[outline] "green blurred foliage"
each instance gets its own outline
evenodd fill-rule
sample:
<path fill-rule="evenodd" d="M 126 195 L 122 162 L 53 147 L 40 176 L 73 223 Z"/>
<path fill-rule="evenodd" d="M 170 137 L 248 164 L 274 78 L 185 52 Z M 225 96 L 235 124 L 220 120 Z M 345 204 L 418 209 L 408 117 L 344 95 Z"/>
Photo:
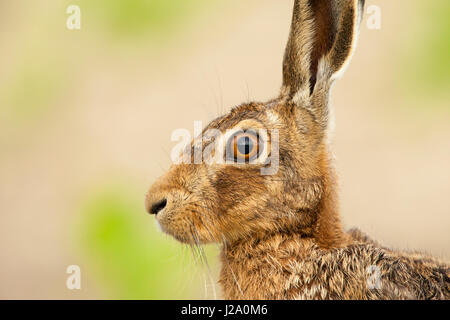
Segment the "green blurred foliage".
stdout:
<path fill-rule="evenodd" d="M 425 26 L 418 29 L 413 40 L 413 50 L 409 50 L 406 54 L 411 58 L 406 59 L 405 67 L 407 71 L 402 73 L 407 77 L 407 83 L 412 85 L 418 87 L 418 91 L 410 91 L 411 95 L 424 94 L 428 96 L 434 95 L 447 94 L 450 88 L 450 1 L 444 0 L 437 0 L 435 1 L 420 1 L 418 6 L 421 10 L 421 15 L 424 16 L 426 21 L 433 21 Z"/>
<path fill-rule="evenodd" d="M 70 86 L 69 81 L 79 64 L 85 61 L 80 57 L 95 58 L 95 50 L 103 47 L 110 41 L 123 40 L 131 42 L 135 48 L 136 44 L 133 36 L 145 36 L 145 40 L 137 43 L 143 50 L 146 45 L 160 45 L 169 39 L 172 32 L 183 25 L 193 14 L 214 0 L 82 0 L 76 3 L 81 7 L 82 30 L 78 31 L 68 31 L 64 28 L 66 19 L 64 3 L 60 3 L 44 14 L 46 18 L 42 18 L 43 13 L 36 8 L 39 14 L 27 16 L 26 12 L 31 11 L 38 3 L 33 4 L 30 9 L 19 11 L 24 13 L 23 19 L 33 19 L 33 29 L 27 28 L 19 31 L 17 35 L 17 50 L 24 53 L 14 59 L 14 71 L 5 83 L 1 84 L 0 93 L 0 116 L 17 125 L 24 123 L 28 120 L 39 120 L 40 116 L 55 109 L 59 98 L 67 95 L 66 89 Z M 98 32 L 103 29 L 110 37 L 104 37 Z M 95 40 L 96 46 L 92 47 L 90 37 Z M 75 4 L 71 1 L 66 1 L 66 5 Z M 76 52 L 71 52 L 69 48 L 76 48 Z M 70 64 L 71 59 L 75 62 Z"/>
<path fill-rule="evenodd" d="M 77 237 L 81 236 L 78 242 L 86 261 L 85 265 L 100 283 L 107 293 L 107 298 L 118 299 L 182 299 L 195 297 L 202 286 L 201 278 L 202 270 L 196 264 L 188 249 L 182 254 L 182 245 L 161 233 L 157 232 L 153 217 L 145 213 L 141 199 L 133 202 L 132 197 L 127 197 L 126 188 L 119 188 L 109 191 L 103 191 L 91 197 L 83 210 L 81 217 L 81 223 L 75 232 Z M 209 256 L 215 250 L 209 250 Z"/>
<path fill-rule="evenodd" d="M 17 123 L 37 118 L 51 108 L 61 94 L 61 92 L 66 86 L 67 80 L 63 71 L 63 65 L 57 62 L 46 59 L 36 59 L 24 58 L 9 81 L 7 86 L 3 87 L 2 101 L 1 104 L 8 110 L 3 110 L 10 121 L 13 121 Z"/>
<path fill-rule="evenodd" d="M 181 26 L 182 22 L 191 14 L 206 4 L 214 0 L 97 0 L 95 1 L 85 0 L 80 2 L 80 6 L 83 12 L 91 18 L 88 19 L 94 19 L 100 24 L 115 38 L 127 38 L 134 35 L 152 35 L 160 39 L 165 37 L 177 27 Z"/>
<path fill-rule="evenodd" d="M 61 43 L 64 39 L 61 35 L 65 30 L 65 24 L 58 24 L 61 20 L 55 18 L 59 16 L 66 17 L 56 7 L 51 10 L 45 10 L 37 3 L 24 4 L 19 2 L 15 6 L 6 6 L 3 14 L 15 16 L 20 23 L 12 29 L 8 24 L 5 34 L 9 33 L 14 34 L 14 41 L 6 43 L 3 49 L 8 59 L 4 60 L 5 66 L 3 72 L 5 76 L 0 84 L 0 108 L 1 116 L 13 125 L 28 124 L 30 120 L 40 120 L 45 113 L 54 108 L 70 86 L 70 67 L 68 66 L 66 46 Z"/>
<path fill-rule="evenodd" d="M 440 0 L 436 2 L 427 2 L 429 9 L 429 19 L 434 22 L 423 47 L 425 53 L 423 54 L 424 61 L 421 72 L 424 76 L 424 78 L 431 86 L 439 86 L 439 88 L 449 88 L 450 84 L 450 2 L 446 0 Z"/>

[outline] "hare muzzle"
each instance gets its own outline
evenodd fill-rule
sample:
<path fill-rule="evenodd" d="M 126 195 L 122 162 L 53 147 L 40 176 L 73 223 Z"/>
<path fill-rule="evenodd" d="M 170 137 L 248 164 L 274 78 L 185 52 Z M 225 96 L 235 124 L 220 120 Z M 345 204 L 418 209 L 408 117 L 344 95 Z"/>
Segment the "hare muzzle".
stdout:
<path fill-rule="evenodd" d="M 172 166 L 169 171 L 155 182 L 148 192 L 146 198 L 146 211 L 155 216 L 156 220 L 164 233 L 172 236 L 180 242 L 189 243 L 204 243 L 213 241 L 217 239 L 216 222 L 214 213 L 216 209 L 213 205 L 216 201 L 206 201 L 204 194 L 208 194 L 213 197 L 215 193 L 213 189 L 208 182 L 206 175 L 206 166 L 202 165 L 194 165 L 178 164 Z"/>

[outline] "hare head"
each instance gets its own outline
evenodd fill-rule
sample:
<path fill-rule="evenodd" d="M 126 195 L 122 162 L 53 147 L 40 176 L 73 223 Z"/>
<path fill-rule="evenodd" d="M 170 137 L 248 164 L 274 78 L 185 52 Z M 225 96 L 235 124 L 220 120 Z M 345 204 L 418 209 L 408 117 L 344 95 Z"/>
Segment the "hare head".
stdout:
<path fill-rule="evenodd" d="M 354 51 L 365 0 L 295 0 L 293 20 L 283 63 L 283 83 L 280 94 L 277 98 L 266 103 L 249 103 L 236 107 L 228 114 L 209 123 L 200 137 L 195 139 L 182 153 L 183 161 L 172 165 L 168 172 L 151 187 L 146 198 L 146 209 L 155 216 L 163 231 L 184 243 L 232 242 L 243 239 L 263 237 L 267 234 L 296 232 L 315 239 L 323 247 L 339 246 L 347 240 L 340 225 L 335 188 L 335 181 L 327 143 L 330 89 L 347 65 Z M 205 159 L 198 161 L 198 155 L 210 154 L 212 161 Z"/>

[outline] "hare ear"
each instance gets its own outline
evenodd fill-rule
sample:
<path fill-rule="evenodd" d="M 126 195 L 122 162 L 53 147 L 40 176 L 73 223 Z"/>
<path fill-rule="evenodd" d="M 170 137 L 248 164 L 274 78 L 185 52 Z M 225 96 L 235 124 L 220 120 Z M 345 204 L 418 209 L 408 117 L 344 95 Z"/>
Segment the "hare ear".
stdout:
<path fill-rule="evenodd" d="M 355 48 L 365 0 L 295 0 L 293 17 L 290 34 L 284 58 L 283 69 L 283 84 L 282 95 L 295 100 L 296 96 L 309 96 L 313 94 L 317 81 L 324 81 L 329 84 L 340 75 L 347 65 L 351 58 Z"/>

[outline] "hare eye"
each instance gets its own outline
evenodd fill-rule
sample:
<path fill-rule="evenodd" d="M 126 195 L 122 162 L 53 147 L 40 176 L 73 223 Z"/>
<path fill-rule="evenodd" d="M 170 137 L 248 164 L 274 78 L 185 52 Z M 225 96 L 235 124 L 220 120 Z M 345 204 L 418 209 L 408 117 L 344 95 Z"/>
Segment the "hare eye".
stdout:
<path fill-rule="evenodd" d="M 249 162 L 257 158 L 261 152 L 261 148 L 262 148 L 259 137 L 256 133 L 250 131 L 248 132 L 240 132 L 232 136 L 229 140 L 227 153 L 230 160 L 242 162 Z"/>

